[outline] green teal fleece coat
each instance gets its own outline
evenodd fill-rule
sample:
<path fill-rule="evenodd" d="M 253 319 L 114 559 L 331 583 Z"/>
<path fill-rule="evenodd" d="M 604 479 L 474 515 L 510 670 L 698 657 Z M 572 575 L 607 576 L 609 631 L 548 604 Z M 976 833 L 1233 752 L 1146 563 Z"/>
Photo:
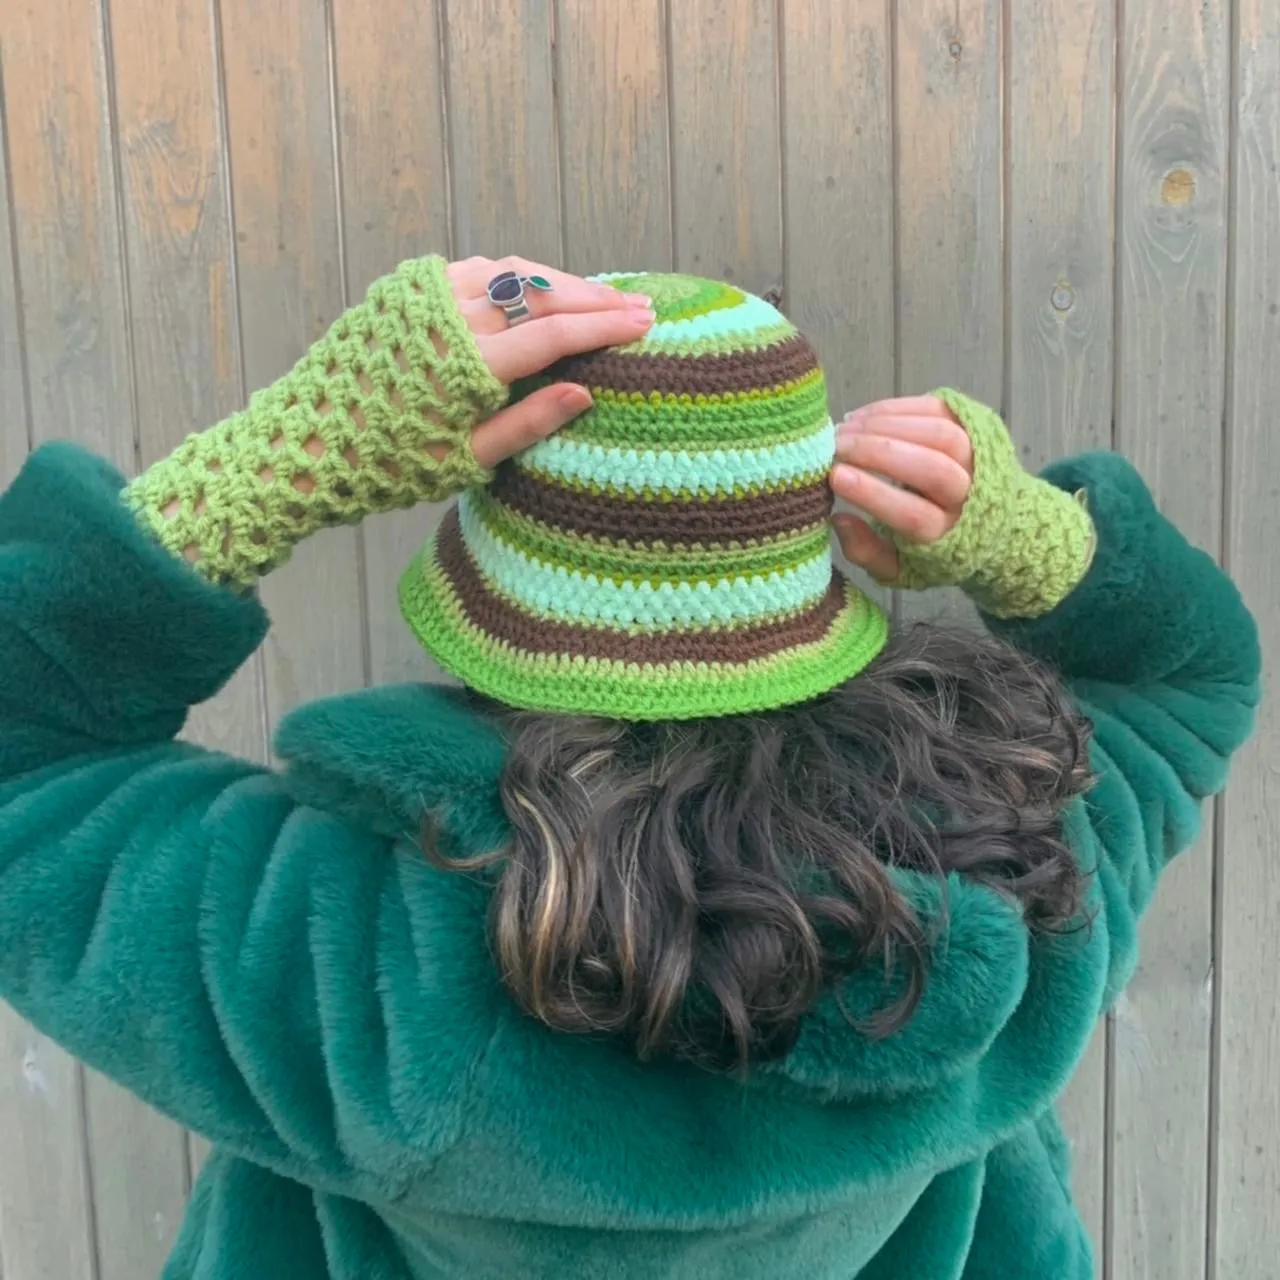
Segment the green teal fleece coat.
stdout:
<path fill-rule="evenodd" d="M 496 789 L 504 743 L 446 691 L 422 685 L 380 689 L 303 707 L 280 727 L 278 772 L 175 741 L 189 708 L 214 694 L 263 639 L 268 621 L 256 600 L 210 585 L 147 538 L 120 501 L 121 477 L 71 445 L 37 451 L 0 503 L 0 996 L 74 1053 L 215 1144 L 166 1274 L 171 1280 L 315 1277 L 339 1280 L 530 1277 L 1085 1280 L 1093 1265 L 1070 1195 L 1066 1151 L 1052 1108 L 1101 1014 L 1132 972 L 1137 922 L 1167 861 L 1194 838 L 1201 801 L 1224 785 L 1229 755 L 1248 735 L 1258 697 L 1259 653 L 1254 624 L 1230 581 L 1160 516 L 1135 471 L 1114 455 L 1081 456 L 1048 473 L 1064 489 L 1087 489 L 1099 541 L 1087 579 L 1048 616 L 999 630 L 1057 667 L 1094 723 L 1097 785 L 1065 815 L 1071 842 L 1092 881 L 1093 926 L 1065 937 L 1032 936 L 1013 902 L 959 878 L 950 881 L 947 923 L 921 1008 L 905 1029 L 880 1043 L 859 1036 L 830 998 L 812 1013 L 792 1054 L 738 1081 L 679 1065 L 639 1065 L 613 1044 L 557 1034 L 520 1015 L 503 993 L 486 947 L 484 884 L 430 869 L 414 844 L 427 811 L 465 852 L 497 848 L 508 832 Z M 903 878 L 922 912 L 940 911 L 938 886 Z M 875 984 L 854 982 L 846 996 L 855 1011 L 876 998 Z"/>

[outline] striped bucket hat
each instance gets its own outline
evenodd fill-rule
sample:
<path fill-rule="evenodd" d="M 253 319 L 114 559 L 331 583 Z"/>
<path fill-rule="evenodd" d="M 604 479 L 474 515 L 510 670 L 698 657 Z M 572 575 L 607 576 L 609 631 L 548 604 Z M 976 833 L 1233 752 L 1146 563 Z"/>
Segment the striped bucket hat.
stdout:
<path fill-rule="evenodd" d="M 641 342 L 567 360 L 552 375 L 590 388 L 595 406 L 570 426 L 501 466 L 490 484 L 464 494 L 402 577 L 400 595 L 406 621 L 439 664 L 473 689 L 512 707 L 640 721 L 717 717 L 772 709 L 813 699 L 864 669 L 885 644 L 886 620 L 876 605 L 840 574 L 830 558 L 828 472 L 835 449 L 824 378 L 813 348 L 773 306 L 730 285 L 683 275 L 603 276 L 616 287 L 653 298 L 658 320 Z"/>

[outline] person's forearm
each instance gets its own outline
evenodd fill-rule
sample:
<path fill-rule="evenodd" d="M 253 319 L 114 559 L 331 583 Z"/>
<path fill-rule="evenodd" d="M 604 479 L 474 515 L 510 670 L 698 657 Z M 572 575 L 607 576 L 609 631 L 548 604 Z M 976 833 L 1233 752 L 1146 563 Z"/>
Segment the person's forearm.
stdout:
<path fill-rule="evenodd" d="M 144 472 L 126 491 L 127 502 L 162 545 L 193 563 L 210 580 L 243 587 L 284 562 L 298 542 L 323 527 L 358 521 L 368 515 L 440 499 L 487 478 L 469 447 L 472 428 L 506 402 L 507 390 L 489 371 L 457 307 L 440 258 L 411 260 L 373 285 L 365 301 L 349 310 L 288 374 L 253 397 L 248 408 L 218 425 L 188 438 L 176 451 Z"/>
<path fill-rule="evenodd" d="M 1256 625 L 1234 584 L 1206 553 L 1196 548 L 1158 510 L 1142 478 L 1127 460 L 1112 453 L 1091 453 L 1063 460 L 1046 469 L 1045 480 L 1065 495 L 1084 492 L 1096 527 L 1097 544 L 1091 565 L 1080 583 L 1054 610 L 1040 618 L 988 619 L 993 630 L 1051 663 L 1069 679 L 1101 681 L 1118 685 L 1165 686 L 1194 690 L 1196 697 L 1217 697 L 1215 690 L 1229 685 L 1231 701 L 1255 701 L 1260 659 Z"/>

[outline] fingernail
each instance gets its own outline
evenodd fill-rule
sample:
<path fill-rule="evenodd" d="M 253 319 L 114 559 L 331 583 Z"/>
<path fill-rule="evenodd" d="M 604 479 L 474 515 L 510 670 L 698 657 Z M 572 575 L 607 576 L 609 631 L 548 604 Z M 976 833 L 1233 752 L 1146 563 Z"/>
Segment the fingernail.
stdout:
<path fill-rule="evenodd" d="M 585 387 L 573 386 L 566 388 L 557 395 L 556 400 L 557 406 L 569 417 L 575 417 L 592 407 L 594 401 L 590 393 Z"/>
<path fill-rule="evenodd" d="M 624 296 L 627 302 L 631 305 L 648 309 L 652 309 L 652 301 L 647 295 L 641 294 L 625 294 Z"/>

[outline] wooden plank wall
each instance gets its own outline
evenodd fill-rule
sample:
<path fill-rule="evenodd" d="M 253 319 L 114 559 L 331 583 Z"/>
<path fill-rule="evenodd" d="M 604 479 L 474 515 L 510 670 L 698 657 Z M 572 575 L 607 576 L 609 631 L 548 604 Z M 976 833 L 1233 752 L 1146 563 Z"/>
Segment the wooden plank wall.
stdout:
<path fill-rule="evenodd" d="M 824 350 L 838 410 L 881 395 L 955 382 L 1007 410 L 1028 460 L 1113 443 L 1135 459 L 1191 538 L 1230 565 L 1258 613 L 1270 656 L 1280 659 L 1280 594 L 1271 550 L 1280 538 L 1280 198 L 1280 10 L 1269 0 L 525 0 L 427 0 L 372 9 L 360 0 L 4 0 L 0 5 L 0 481 L 11 478 L 31 445 L 69 435 L 134 470 L 283 371 L 370 280 L 411 253 L 519 252 L 577 269 L 674 266 L 784 290 L 787 307 Z M 1197 848 L 1169 876 L 1144 930 L 1144 964 L 1113 1018 L 1100 1032 L 1067 1098 L 1081 1203 L 1106 1276 L 1150 1280 L 1265 1280 L 1280 1233 L 1280 1002 L 1280 867 L 1274 834 L 1280 721 L 1268 702 L 1260 731 Z M 0 1010 L 0 1276 L 5 1280 L 125 1280 L 158 1273 L 203 1148 Z M 264 759 L 271 726 L 300 699 L 429 670 L 394 613 L 395 574 L 439 513 L 425 509 L 318 538 L 266 586 L 276 628 L 262 655 L 191 726 L 199 740 Z"/>

